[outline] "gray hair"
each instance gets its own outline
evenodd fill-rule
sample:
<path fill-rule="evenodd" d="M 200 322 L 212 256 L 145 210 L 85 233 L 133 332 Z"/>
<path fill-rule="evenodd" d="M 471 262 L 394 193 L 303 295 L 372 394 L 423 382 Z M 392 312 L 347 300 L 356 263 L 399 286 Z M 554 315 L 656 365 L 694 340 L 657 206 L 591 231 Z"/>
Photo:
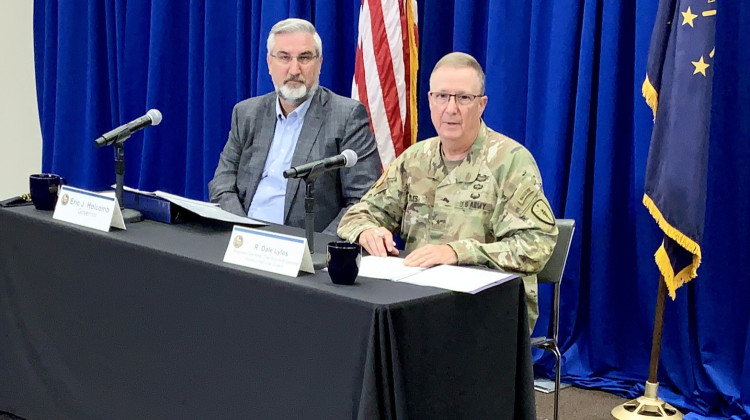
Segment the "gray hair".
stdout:
<path fill-rule="evenodd" d="M 431 76 L 438 69 L 445 66 L 455 68 L 473 68 L 477 73 L 480 84 L 480 94 L 484 96 L 485 90 L 485 74 L 481 66 L 475 58 L 468 54 L 460 52 L 453 52 L 444 56 L 437 62 L 432 71 Z"/>
<path fill-rule="evenodd" d="M 300 33 L 307 33 L 312 35 L 316 46 L 316 52 L 318 56 L 322 55 L 322 41 L 314 26 L 309 22 L 305 20 L 296 18 L 289 18 L 276 23 L 271 29 L 267 41 L 267 54 L 271 53 L 275 44 L 275 37 L 277 34 Z"/>

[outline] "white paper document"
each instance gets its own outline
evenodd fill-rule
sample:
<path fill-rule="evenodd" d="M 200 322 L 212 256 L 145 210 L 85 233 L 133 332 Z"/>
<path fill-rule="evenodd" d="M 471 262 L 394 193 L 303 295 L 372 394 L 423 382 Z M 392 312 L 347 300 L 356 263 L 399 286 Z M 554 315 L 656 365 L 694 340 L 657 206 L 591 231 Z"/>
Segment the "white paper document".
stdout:
<path fill-rule="evenodd" d="M 414 275 L 400 279 L 397 281 L 418 285 L 435 287 L 460 292 L 474 294 L 491 287 L 501 284 L 518 276 L 517 274 L 511 274 L 495 270 L 484 270 L 473 268 L 449 265 L 440 265 L 428 269 Z"/>
<path fill-rule="evenodd" d="M 518 275 L 495 270 L 490 270 L 450 265 L 440 265 L 429 268 L 409 267 L 403 265 L 403 258 L 393 257 L 364 256 L 361 261 L 359 275 L 361 276 L 440 288 L 460 292 L 474 294 L 517 277 Z"/>
<path fill-rule="evenodd" d="M 266 226 L 267 223 L 255 220 L 247 217 L 239 216 L 221 209 L 217 203 L 213 203 L 190 199 L 161 191 L 150 192 L 144 191 L 129 187 L 123 186 L 124 190 L 143 195 L 160 197 L 178 206 L 188 210 L 206 218 L 233 223 L 254 226 Z"/>
<path fill-rule="evenodd" d="M 359 275 L 361 276 L 379 279 L 396 280 L 419 273 L 426 269 L 417 267 L 408 267 L 403 265 L 403 258 L 393 257 L 394 256 L 383 257 L 373 256 L 364 256 L 361 261 L 359 271 Z"/>
<path fill-rule="evenodd" d="M 189 199 L 172 194 L 160 191 L 153 192 L 156 196 L 167 200 L 174 204 L 193 212 L 203 217 L 228 222 L 254 226 L 266 226 L 267 223 L 255 220 L 247 217 L 239 216 L 221 209 L 216 203 L 212 203 Z"/>

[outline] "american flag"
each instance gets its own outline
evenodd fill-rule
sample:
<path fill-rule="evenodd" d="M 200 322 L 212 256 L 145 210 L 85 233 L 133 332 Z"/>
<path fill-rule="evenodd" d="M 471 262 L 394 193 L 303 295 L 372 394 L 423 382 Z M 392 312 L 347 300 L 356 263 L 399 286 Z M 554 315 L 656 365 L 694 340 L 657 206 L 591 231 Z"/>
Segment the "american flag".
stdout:
<path fill-rule="evenodd" d="M 352 89 L 352 97 L 362 102 L 367 108 L 383 166 L 387 167 L 399 154 L 416 141 L 417 130 L 416 77 L 418 66 L 417 35 L 417 7 L 416 0 L 362 0 L 359 21 L 359 32 Z"/>

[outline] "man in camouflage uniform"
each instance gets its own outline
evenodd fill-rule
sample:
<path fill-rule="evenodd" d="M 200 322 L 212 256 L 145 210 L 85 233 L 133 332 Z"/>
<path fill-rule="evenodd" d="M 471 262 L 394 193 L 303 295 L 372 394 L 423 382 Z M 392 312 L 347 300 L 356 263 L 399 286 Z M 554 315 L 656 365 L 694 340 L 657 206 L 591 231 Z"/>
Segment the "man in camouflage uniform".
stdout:
<path fill-rule="evenodd" d="M 482 265 L 524 275 L 530 328 L 532 330 L 538 316 L 536 273 L 542 269 L 552 253 L 558 233 L 553 214 L 543 192 L 539 170 L 529 151 L 515 141 L 488 128 L 480 118 L 488 100 L 484 93 L 484 73 L 476 60 L 468 54 L 452 53 L 442 58 L 433 69 L 430 80 L 430 116 L 439 136 L 415 144 L 398 157 L 368 193 L 343 216 L 338 228 L 338 235 L 352 242 L 358 241 L 372 256 L 398 255 L 391 232 L 400 232 L 409 255 L 404 260 L 405 265 L 427 267 L 439 264 Z"/>

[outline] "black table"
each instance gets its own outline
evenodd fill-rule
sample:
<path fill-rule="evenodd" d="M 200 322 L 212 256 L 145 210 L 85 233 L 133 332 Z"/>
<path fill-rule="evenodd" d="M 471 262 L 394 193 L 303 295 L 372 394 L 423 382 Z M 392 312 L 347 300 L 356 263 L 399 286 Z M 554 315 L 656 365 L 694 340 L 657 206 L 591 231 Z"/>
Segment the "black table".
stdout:
<path fill-rule="evenodd" d="M 166 419 L 177 418 L 312 419 L 535 419 L 532 369 L 522 284 L 518 279 L 473 295 L 359 277 L 356 286 L 334 286 L 324 272 L 292 278 L 222 263 L 232 226 L 201 221 L 173 226 L 150 221 L 128 225 L 127 231 L 99 232 L 55 221 L 49 213 L 25 207 L 0 210 L 0 409 L 30 419 Z M 273 225 L 267 229 L 304 236 L 301 230 Z M 316 248 L 324 250 L 326 237 L 316 238 Z"/>

